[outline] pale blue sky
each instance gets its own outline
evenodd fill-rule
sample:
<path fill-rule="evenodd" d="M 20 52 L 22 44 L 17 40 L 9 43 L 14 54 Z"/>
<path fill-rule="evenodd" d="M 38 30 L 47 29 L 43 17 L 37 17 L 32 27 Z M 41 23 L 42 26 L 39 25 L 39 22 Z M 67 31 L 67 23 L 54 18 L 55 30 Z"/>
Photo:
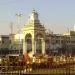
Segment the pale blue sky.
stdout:
<path fill-rule="evenodd" d="M 20 26 L 24 27 L 22 26 L 27 22 L 29 14 L 31 13 L 34 8 L 39 14 L 39 18 L 41 21 L 41 23 L 43 23 L 47 29 L 51 29 L 54 33 L 64 33 L 62 32 L 67 31 L 67 28 L 72 28 L 75 24 L 75 0 L 0 0 L 0 34 L 9 34 L 10 32 L 10 23 L 13 22 L 14 24 L 14 32 L 16 28 L 17 23 L 16 25 L 16 23 L 17 19 L 15 15 L 17 12 L 21 12 L 23 15 L 21 19 L 21 23 L 22 25 Z"/>

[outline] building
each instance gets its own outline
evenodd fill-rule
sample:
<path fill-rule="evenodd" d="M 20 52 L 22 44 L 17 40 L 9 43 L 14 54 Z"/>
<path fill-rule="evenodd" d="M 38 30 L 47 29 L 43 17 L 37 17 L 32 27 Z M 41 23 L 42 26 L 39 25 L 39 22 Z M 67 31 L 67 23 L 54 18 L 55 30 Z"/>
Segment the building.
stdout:
<path fill-rule="evenodd" d="M 9 48 L 9 46 L 11 42 L 9 35 L 0 35 L 0 49 L 5 48 Z"/>
<path fill-rule="evenodd" d="M 63 34 L 65 37 L 65 46 L 69 53 L 73 53 L 74 55 L 75 51 L 75 25 L 74 28 L 69 30 L 69 31 L 65 33 L 67 34 Z"/>
<path fill-rule="evenodd" d="M 6 56 L 4 55 L 9 54 L 9 52 L 11 41 L 9 35 L 0 35 L 0 57 L 2 56 Z"/>
<path fill-rule="evenodd" d="M 39 18 L 39 14 L 34 10 L 33 10 L 29 17 L 28 21 L 24 26 L 22 29 L 22 31 L 20 35 L 21 35 L 20 38 L 18 34 L 15 34 L 14 39 L 17 44 L 18 45 L 14 45 L 18 48 L 20 48 L 18 47 L 19 43 L 18 40 L 20 40 L 21 44 L 20 43 L 21 47 L 20 47 L 23 51 L 23 54 L 27 53 L 38 54 L 45 54 L 50 52 L 51 51 L 61 54 L 64 53 L 66 54 L 66 52 L 69 53 L 67 52 L 71 53 L 73 49 L 74 51 L 75 47 L 75 26 L 73 30 L 70 30 L 70 32 L 65 34 L 53 34 L 53 32 L 46 32 L 46 30 L 43 24 L 41 24 Z"/>
<path fill-rule="evenodd" d="M 32 55 L 37 54 L 44 54 L 55 53 L 60 55 L 61 54 L 67 54 L 65 53 L 70 54 L 75 53 L 74 49 L 75 51 L 75 27 L 74 25 L 74 29 L 71 30 L 63 34 L 52 34 L 54 33 L 50 31 L 46 31 L 46 30 L 43 24 L 41 24 L 39 18 L 39 14 L 34 10 L 33 10 L 29 17 L 28 21 L 27 22 L 21 30 L 21 32 L 19 33 L 11 34 L 7 37 L 9 38 L 1 36 L 0 39 L 0 48 L 2 47 L 4 48 L 5 47 L 9 48 L 10 52 L 11 53 L 15 53 L 19 54 L 22 53 L 20 54 L 31 53 Z M 5 44 L 4 47 L 3 46 L 3 44 Z"/>
<path fill-rule="evenodd" d="M 45 51 L 45 27 L 41 24 L 39 19 L 38 14 L 35 10 L 33 10 L 29 17 L 27 24 L 24 26 L 23 31 L 23 36 L 24 34 L 23 41 L 23 54 L 27 52 L 32 52 L 32 54 L 39 53 L 43 53 L 44 55 Z"/>

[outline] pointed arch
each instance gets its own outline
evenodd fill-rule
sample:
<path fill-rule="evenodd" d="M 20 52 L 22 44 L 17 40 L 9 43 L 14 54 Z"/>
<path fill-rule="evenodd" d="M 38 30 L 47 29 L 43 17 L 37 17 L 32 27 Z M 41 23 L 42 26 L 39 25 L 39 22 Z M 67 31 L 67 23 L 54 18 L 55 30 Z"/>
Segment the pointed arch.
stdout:
<path fill-rule="evenodd" d="M 32 35 L 29 33 L 27 33 L 25 37 L 26 46 L 27 50 L 27 54 L 28 53 L 32 51 Z"/>

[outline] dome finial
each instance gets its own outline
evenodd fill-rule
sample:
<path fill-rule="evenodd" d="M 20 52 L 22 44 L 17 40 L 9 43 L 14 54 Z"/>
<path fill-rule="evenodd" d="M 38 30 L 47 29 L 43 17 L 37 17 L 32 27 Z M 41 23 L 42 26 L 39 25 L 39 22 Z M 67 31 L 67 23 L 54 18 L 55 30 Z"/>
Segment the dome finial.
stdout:
<path fill-rule="evenodd" d="M 34 7 L 33 10 L 34 11 L 35 11 Z"/>
<path fill-rule="evenodd" d="M 35 9 L 34 10 L 33 8 L 32 13 L 37 13 Z"/>

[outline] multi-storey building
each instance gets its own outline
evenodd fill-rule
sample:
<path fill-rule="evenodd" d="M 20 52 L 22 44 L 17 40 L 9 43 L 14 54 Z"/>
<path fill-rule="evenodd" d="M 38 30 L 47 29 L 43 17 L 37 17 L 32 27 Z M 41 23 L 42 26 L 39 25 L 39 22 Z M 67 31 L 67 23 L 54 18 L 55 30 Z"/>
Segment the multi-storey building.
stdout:
<path fill-rule="evenodd" d="M 4 56 L 9 53 L 10 43 L 11 45 L 11 39 L 10 41 L 9 35 L 0 35 L 0 56 Z"/>
<path fill-rule="evenodd" d="M 64 38 L 65 42 L 65 46 L 69 53 L 75 53 L 75 26 L 74 29 L 69 30 L 66 34 L 62 34 L 65 36 L 65 40 Z"/>
<path fill-rule="evenodd" d="M 0 35 L 0 49 L 3 48 L 9 48 L 9 46 L 11 42 L 10 37 L 9 39 L 9 35 Z"/>

